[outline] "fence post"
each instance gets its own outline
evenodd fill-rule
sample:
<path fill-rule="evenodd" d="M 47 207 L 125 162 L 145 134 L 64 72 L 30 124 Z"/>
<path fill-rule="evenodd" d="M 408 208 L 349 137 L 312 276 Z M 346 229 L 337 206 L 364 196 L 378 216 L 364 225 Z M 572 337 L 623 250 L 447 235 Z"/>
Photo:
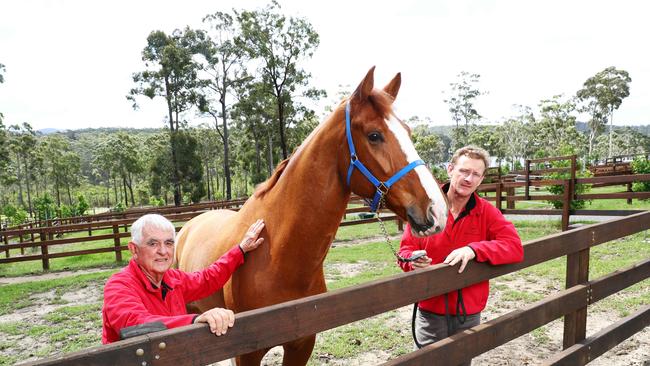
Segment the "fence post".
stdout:
<path fill-rule="evenodd" d="M 571 178 L 570 185 L 571 198 L 573 201 L 576 197 L 576 191 L 575 187 L 576 177 L 577 164 L 576 159 L 577 159 L 577 155 L 572 155 L 571 158 L 571 175 L 570 180 Z"/>
<path fill-rule="evenodd" d="M 31 238 L 31 242 L 35 242 L 34 231 L 31 231 L 30 234 Z M 33 230 L 35 226 L 34 223 L 35 222 L 30 222 L 29 225 L 30 230 Z"/>
<path fill-rule="evenodd" d="M 43 270 L 49 270 L 49 260 L 48 245 L 42 243 L 41 246 L 41 252 L 42 264 Z M 42 230 L 41 238 L 41 242 L 46 242 L 49 236 L 50 237 L 52 233 L 47 231 L 51 229 L 47 226 L 43 232 Z M 46 222 L 49 223 L 49 221 Z"/>
<path fill-rule="evenodd" d="M 506 190 L 506 197 L 514 197 L 515 195 L 515 187 L 508 187 Z M 507 200 L 506 199 L 507 203 L 506 205 L 507 209 L 515 209 L 515 201 L 513 200 Z"/>
<path fill-rule="evenodd" d="M 563 349 L 566 349 L 585 339 L 586 335 L 587 306 L 585 303 L 585 307 L 578 309 L 574 312 L 565 315 L 564 320 Z M 567 255 L 566 278 L 566 288 L 572 287 L 580 283 L 584 283 L 588 281 L 589 267 L 589 262 L 590 250 L 587 248 L 575 253 Z M 588 302 L 591 295 L 591 292 L 588 292 Z"/>
<path fill-rule="evenodd" d="M 571 189 L 571 184 L 569 179 L 564 181 L 563 209 L 562 214 L 562 231 L 567 231 L 569 226 L 570 206 L 572 194 Z"/>
<path fill-rule="evenodd" d="M 22 244 L 23 242 L 23 235 L 21 234 L 19 234 L 19 243 Z M 24 255 L 24 247 L 21 247 L 20 249 L 21 255 Z"/>
<path fill-rule="evenodd" d="M 8 246 L 8 235 L 4 234 L 3 237 L 4 244 Z M 5 249 L 6 257 L 7 258 L 11 257 L 10 256 L 10 252 L 8 248 Z"/>
<path fill-rule="evenodd" d="M 398 226 L 398 231 L 399 231 L 403 232 L 404 230 L 404 223 L 402 219 L 398 217 L 397 228 Z"/>
<path fill-rule="evenodd" d="M 633 192 L 632 186 L 632 182 L 628 182 L 630 183 L 627 183 L 627 192 Z M 627 200 L 627 204 L 630 205 L 632 204 L 632 198 L 628 198 Z"/>
<path fill-rule="evenodd" d="M 113 225 L 114 243 L 115 250 L 116 262 L 120 262 L 122 261 L 121 248 L 120 249 L 121 244 L 119 234 L 119 226 L 117 225 Z"/>
<path fill-rule="evenodd" d="M 525 162 L 525 200 L 529 200 L 529 194 L 530 176 L 530 165 L 531 161 L 528 159 L 526 159 Z"/>
<path fill-rule="evenodd" d="M 496 208 L 500 210 L 502 213 L 502 191 L 503 183 L 500 181 L 499 181 L 496 187 L 496 192 L 495 196 L 496 200 Z"/>

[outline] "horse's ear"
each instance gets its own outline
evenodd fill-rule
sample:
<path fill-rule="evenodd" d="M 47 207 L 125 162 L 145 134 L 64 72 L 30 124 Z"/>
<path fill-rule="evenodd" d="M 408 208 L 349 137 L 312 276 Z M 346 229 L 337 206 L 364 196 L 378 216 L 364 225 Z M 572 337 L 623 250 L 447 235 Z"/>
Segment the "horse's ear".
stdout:
<path fill-rule="evenodd" d="M 390 95 L 395 99 L 399 91 L 399 90 L 401 83 L 401 73 L 397 73 L 395 77 L 385 86 L 383 90 L 388 94 Z"/>
<path fill-rule="evenodd" d="M 374 86 L 374 72 L 375 66 L 373 66 L 368 72 L 365 77 L 358 86 L 354 92 L 352 96 L 353 99 L 357 99 L 363 101 L 367 99 L 371 92 Z"/>

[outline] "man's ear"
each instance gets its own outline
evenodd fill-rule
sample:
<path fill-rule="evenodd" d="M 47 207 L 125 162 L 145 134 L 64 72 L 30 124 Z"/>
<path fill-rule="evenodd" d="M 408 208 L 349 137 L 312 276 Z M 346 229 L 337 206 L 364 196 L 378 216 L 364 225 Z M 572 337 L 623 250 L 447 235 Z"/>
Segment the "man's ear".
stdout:
<path fill-rule="evenodd" d="M 138 245 L 131 241 L 128 244 L 129 251 L 131 252 L 133 258 L 136 259 L 137 259 L 137 249 Z"/>
<path fill-rule="evenodd" d="M 454 166 L 454 165 L 450 163 L 450 164 L 447 165 L 447 172 L 449 176 L 453 170 Z"/>

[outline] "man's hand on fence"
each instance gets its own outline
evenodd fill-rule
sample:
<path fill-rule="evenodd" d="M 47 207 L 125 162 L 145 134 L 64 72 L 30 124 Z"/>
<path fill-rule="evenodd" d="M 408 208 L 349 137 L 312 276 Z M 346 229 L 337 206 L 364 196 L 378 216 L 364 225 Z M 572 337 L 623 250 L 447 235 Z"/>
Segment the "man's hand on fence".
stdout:
<path fill-rule="evenodd" d="M 462 273 L 466 266 L 469 261 L 475 258 L 475 252 L 468 246 L 463 247 L 454 250 L 448 255 L 444 261 L 445 264 L 449 264 L 451 266 L 455 266 L 458 262 L 462 262 L 461 263 L 458 273 Z"/>
<path fill-rule="evenodd" d="M 226 333 L 228 328 L 233 326 L 235 318 L 232 310 L 221 308 L 214 308 L 207 311 L 200 315 L 195 319 L 194 323 L 208 323 L 211 332 L 218 336 Z"/>

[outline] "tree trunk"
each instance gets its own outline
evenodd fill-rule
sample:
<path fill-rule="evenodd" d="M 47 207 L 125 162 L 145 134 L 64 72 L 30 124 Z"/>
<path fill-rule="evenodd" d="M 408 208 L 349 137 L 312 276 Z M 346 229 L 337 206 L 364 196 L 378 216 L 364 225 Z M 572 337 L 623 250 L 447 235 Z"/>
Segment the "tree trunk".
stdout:
<path fill-rule="evenodd" d="M 280 141 L 282 152 L 283 160 L 288 158 L 288 154 L 286 141 L 285 134 L 284 110 L 284 104 L 281 98 L 281 94 L 278 92 L 278 119 L 280 134 Z"/>
<path fill-rule="evenodd" d="M 59 178 L 57 175 L 55 178 L 55 188 L 57 199 L 57 206 L 61 206 L 60 190 L 59 183 Z"/>
<path fill-rule="evenodd" d="M 270 177 L 273 171 L 274 166 L 273 155 L 273 150 L 272 137 L 270 132 L 269 131 L 268 138 L 268 166 L 267 164 L 268 172 L 268 176 Z"/>
<path fill-rule="evenodd" d="M 608 157 L 612 157 L 612 145 L 613 125 L 613 108 L 611 108 L 610 111 L 610 125 L 609 138 L 609 142 Z"/>
<path fill-rule="evenodd" d="M 135 207 L 134 197 L 132 185 L 132 180 L 131 173 L 128 173 L 128 187 L 130 195 L 131 202 L 131 206 L 134 207 Z"/>
<path fill-rule="evenodd" d="M 127 186 L 126 177 L 124 174 L 122 177 L 123 194 L 124 194 L 123 198 L 124 198 L 125 207 L 129 207 L 128 200 Z"/>
<path fill-rule="evenodd" d="M 117 181 L 115 177 L 113 179 L 113 185 L 115 200 L 115 204 L 117 205 L 120 200 L 118 196 L 117 183 Z"/>
<path fill-rule="evenodd" d="M 210 188 L 211 183 L 210 168 L 208 163 L 208 159 L 206 157 L 205 162 L 206 179 L 207 191 L 207 195 L 208 201 L 212 200 L 211 193 L 211 186 Z"/>
<path fill-rule="evenodd" d="M 165 78 L 165 84 L 166 98 L 168 110 L 170 134 L 170 141 L 172 157 L 172 164 L 173 168 L 172 181 L 174 188 L 174 202 L 175 206 L 180 206 L 181 202 L 180 183 L 180 175 L 177 157 L 175 133 L 178 133 L 178 123 L 176 120 L 176 128 L 174 128 L 174 123 L 172 101 L 173 96 L 170 91 L 169 82 L 167 75 Z"/>
<path fill-rule="evenodd" d="M 69 183 L 66 183 L 66 190 L 68 198 L 68 205 L 72 206 L 71 192 L 70 185 Z"/>

